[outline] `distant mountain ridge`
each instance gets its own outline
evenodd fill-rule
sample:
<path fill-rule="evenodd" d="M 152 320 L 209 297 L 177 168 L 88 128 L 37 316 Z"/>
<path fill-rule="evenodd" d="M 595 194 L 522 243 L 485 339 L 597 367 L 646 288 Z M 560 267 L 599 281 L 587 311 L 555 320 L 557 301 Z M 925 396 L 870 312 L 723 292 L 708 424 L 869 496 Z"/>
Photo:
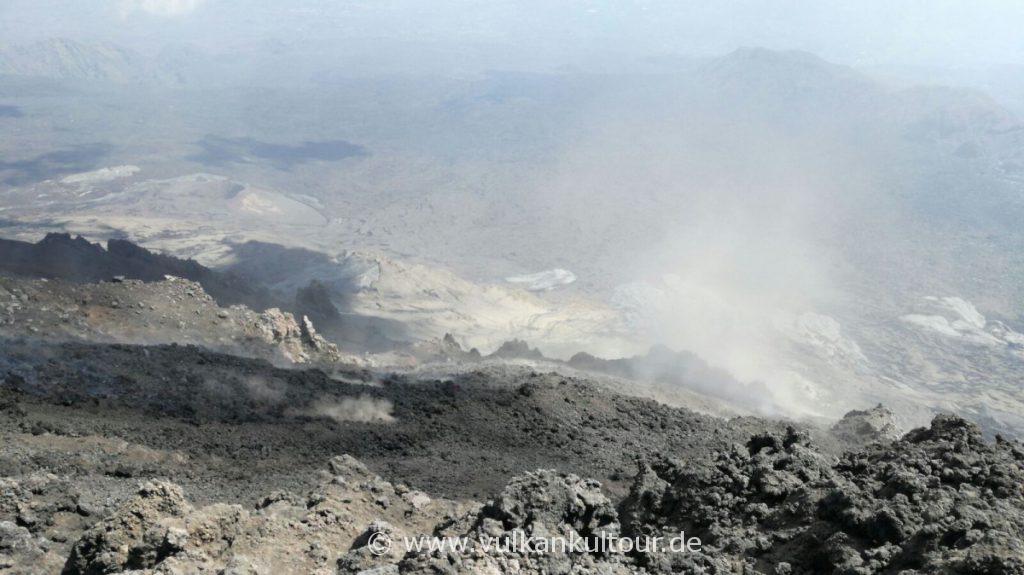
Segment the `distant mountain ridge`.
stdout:
<path fill-rule="evenodd" d="M 164 280 L 168 274 L 197 282 L 222 305 L 244 304 L 258 311 L 274 305 L 269 295 L 232 275 L 214 271 L 192 260 L 185 260 L 152 252 L 126 240 L 110 239 L 106 249 L 79 236 L 73 238 L 69 233 L 51 233 L 36 244 L 12 240 L 0 239 L 0 274 L 32 278 L 57 279 L 79 283 L 107 281 L 119 276 L 128 279 L 136 279 L 148 282 Z"/>
<path fill-rule="evenodd" d="M 52 38 L 32 43 L 0 46 L 0 74 L 43 77 L 70 80 L 102 80 L 123 82 L 137 79 L 140 75 L 140 64 L 138 56 L 115 44 L 107 42 L 86 42 L 62 38 Z"/>
<path fill-rule="evenodd" d="M 813 54 L 799 51 L 779 51 L 762 48 L 740 48 L 726 55 L 704 61 L 698 72 L 700 80 L 717 94 L 746 101 L 759 100 L 765 105 L 785 110 L 815 108 L 833 115 L 838 109 L 849 108 L 885 118 L 923 130 L 931 129 L 941 136 L 957 134 L 1001 133 L 1019 128 L 1020 123 L 1010 111 L 983 92 L 969 88 L 959 88 L 940 85 L 921 85 L 900 89 L 890 88 L 869 75 L 849 66 L 829 62 Z"/>

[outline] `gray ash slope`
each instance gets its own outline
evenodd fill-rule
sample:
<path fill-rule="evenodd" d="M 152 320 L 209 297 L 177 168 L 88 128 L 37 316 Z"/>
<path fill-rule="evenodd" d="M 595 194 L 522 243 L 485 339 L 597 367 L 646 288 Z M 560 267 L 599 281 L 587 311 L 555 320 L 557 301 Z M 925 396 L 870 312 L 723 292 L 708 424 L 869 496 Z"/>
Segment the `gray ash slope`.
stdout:
<path fill-rule="evenodd" d="M 237 358 L 186 346 L 54 344 L 9 340 L 4 346 L 0 466 L 0 568 L 15 573 L 98 573 L 137 570 L 146 573 L 242 572 L 393 573 L 958 573 L 965 574 L 1024 573 L 1024 446 L 1013 440 L 985 441 L 975 425 L 946 415 L 893 441 L 876 411 L 854 413 L 832 440 L 785 423 L 756 419 L 718 419 L 598 389 L 586 381 L 510 368 L 506 377 L 465 375 L 448 381 L 412 381 L 359 370 L 283 370 L 259 360 Z M 488 536 L 576 534 L 674 535 L 682 530 L 704 541 L 700 554 L 492 553 L 479 545 Z M 367 532 L 381 530 L 393 535 L 465 535 L 474 550 L 373 556 L 367 549 Z M 311 409 L 311 402 L 342 404 L 345 399 L 382 408 L 377 417 Z M 841 454 L 835 449 L 856 430 L 878 431 L 855 439 L 867 444 Z"/>
<path fill-rule="evenodd" d="M 509 367 L 501 378 L 493 368 L 485 374 L 470 371 L 447 380 L 417 381 L 400 375 L 379 377 L 367 371 L 334 367 L 332 371 L 279 369 L 266 362 L 215 353 L 189 346 L 94 345 L 74 343 L 44 345 L 32 340 L 6 340 L 2 359 L 3 385 L 9 402 L 19 405 L 28 415 L 7 419 L 8 432 L 47 432 L 65 436 L 112 435 L 155 449 L 181 450 L 192 459 L 226 458 L 219 472 L 250 473 L 255 485 L 219 495 L 238 500 L 262 481 L 297 481 L 335 454 L 350 453 L 387 476 L 396 477 L 440 495 L 480 498 L 496 491 L 513 473 L 552 466 L 607 481 L 613 493 L 625 494 L 637 458 L 666 451 L 698 456 L 760 430 L 780 428 L 781 423 L 752 419 L 721 420 L 639 398 L 610 393 L 579 379 Z M 329 409 L 348 400 L 350 405 L 387 406 L 390 417 L 367 418 Z M 187 466 L 180 470 L 162 470 L 174 477 L 197 472 Z"/>
<path fill-rule="evenodd" d="M 92 525 L 132 502 L 131 495 L 146 479 L 169 480 L 181 485 L 189 499 L 215 507 L 226 502 L 248 508 L 259 498 L 282 491 L 315 493 L 326 461 L 341 453 L 353 454 L 389 480 L 457 499 L 480 499 L 497 493 L 511 476 L 539 468 L 554 468 L 604 480 L 606 489 L 620 499 L 628 492 L 637 455 L 653 456 L 664 448 L 698 458 L 751 432 L 782 425 L 758 420 L 736 420 L 726 427 L 721 420 L 598 389 L 588 382 L 519 368 L 466 374 L 444 381 L 421 381 L 335 366 L 329 371 L 279 369 L 264 361 L 220 354 L 189 346 L 137 346 L 8 339 L 3 342 L 0 433 L 4 438 L 0 464 L 5 502 L 0 508 L 0 564 L 16 572 L 41 573 L 70 556 L 86 573 L 145 566 L 131 561 L 100 568 L 100 558 L 71 555 L 71 545 Z M 429 533 L 431 528 L 380 509 L 378 492 L 362 516 L 367 522 L 374 511 L 416 533 Z M 335 555 L 350 547 L 366 524 L 355 520 L 328 542 Z M 309 572 L 296 566 L 257 572 Z"/>

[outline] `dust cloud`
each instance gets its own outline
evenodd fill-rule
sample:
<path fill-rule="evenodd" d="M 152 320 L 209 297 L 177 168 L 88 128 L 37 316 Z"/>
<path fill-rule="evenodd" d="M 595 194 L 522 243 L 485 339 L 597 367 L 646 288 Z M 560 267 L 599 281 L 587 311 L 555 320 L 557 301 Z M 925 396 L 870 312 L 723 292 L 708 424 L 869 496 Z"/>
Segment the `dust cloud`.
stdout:
<path fill-rule="evenodd" d="M 291 410 L 288 414 L 293 417 L 298 416 L 326 418 L 339 423 L 348 422 L 371 423 L 391 423 L 397 420 L 393 415 L 393 404 L 390 400 L 374 398 L 366 394 L 355 398 L 344 398 L 339 401 L 322 398 L 313 402 L 306 408 L 299 410 Z"/>

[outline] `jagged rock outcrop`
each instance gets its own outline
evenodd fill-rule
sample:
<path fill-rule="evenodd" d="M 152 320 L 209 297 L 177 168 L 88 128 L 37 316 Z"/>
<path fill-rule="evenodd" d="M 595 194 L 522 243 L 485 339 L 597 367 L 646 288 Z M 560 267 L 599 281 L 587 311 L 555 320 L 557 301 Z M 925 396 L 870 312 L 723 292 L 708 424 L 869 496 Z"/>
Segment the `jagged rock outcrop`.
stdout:
<path fill-rule="evenodd" d="M 793 501 L 793 511 L 798 511 L 808 485 L 830 478 L 833 461 L 813 450 L 806 434 L 790 428 L 784 434 L 764 433 L 753 436 L 745 446 L 735 445 L 716 454 L 712 461 L 694 465 L 669 458 L 642 465 L 631 493 L 622 506 L 624 528 L 630 533 L 657 536 L 674 537 L 683 532 L 702 541 L 702 551 L 696 554 L 659 553 L 639 555 L 638 561 L 653 572 L 669 572 L 682 569 L 718 569 L 730 572 L 742 564 L 746 556 L 755 557 L 771 547 L 769 528 L 761 526 L 775 508 Z"/>
<path fill-rule="evenodd" d="M 171 483 L 155 481 L 146 484 L 128 501 L 111 516 L 89 529 L 74 546 L 62 573 L 66 575 L 89 575 L 151 568 L 169 556 L 181 550 L 187 535 L 161 528 L 161 523 L 170 518 L 181 518 L 192 511 L 180 488 Z"/>
<path fill-rule="evenodd" d="M 602 493 L 598 482 L 580 478 L 574 475 L 561 475 L 554 471 L 544 470 L 523 475 L 512 479 L 498 498 L 482 509 L 480 525 L 500 526 L 505 531 L 520 529 L 533 533 L 572 531 L 585 537 L 605 533 L 616 536 L 619 532 L 618 518 L 614 507 L 608 498 Z"/>
<path fill-rule="evenodd" d="M 764 434 L 753 437 L 746 447 L 719 454 L 712 463 L 692 465 L 667 460 L 643 467 L 629 499 L 623 504 L 624 528 L 635 531 L 666 534 L 689 528 L 702 537 L 707 557 L 719 568 L 727 568 L 723 562 L 745 562 L 763 573 L 894 573 L 1024 574 L 1024 453 L 1020 444 L 999 440 L 994 444 L 985 443 L 977 426 L 954 416 L 938 416 L 929 428 L 915 429 L 896 442 L 875 443 L 832 462 L 817 454 L 800 433 Z M 653 571 L 679 567 L 674 557 L 645 555 L 637 559 Z"/>
<path fill-rule="evenodd" d="M 545 360 L 545 358 L 542 352 L 538 349 L 530 347 L 527 341 L 516 339 L 504 342 L 497 350 L 487 356 L 488 358 L 511 359 Z"/>
<path fill-rule="evenodd" d="M 83 529 L 96 520 L 95 511 L 81 502 L 79 491 L 73 482 L 49 473 L 37 472 L 18 480 L 0 477 L 0 517 L 12 520 L 0 520 L 0 573 L 17 573 L 58 572 L 65 559 L 54 539 L 60 539 L 67 530 Z"/>
<path fill-rule="evenodd" d="M 374 568 L 394 569 L 402 554 L 397 551 L 405 534 L 424 534 L 446 515 L 465 513 L 463 504 L 429 498 L 403 485 L 388 483 L 350 456 L 332 458 L 319 486 L 304 497 L 285 492 L 272 493 L 253 508 L 218 503 L 196 509 L 186 501 L 179 486 L 165 482 L 149 482 L 110 516 L 88 530 L 75 544 L 64 568 L 65 575 L 87 575 L 131 570 L 136 573 L 251 573 L 255 574 L 364 572 Z M 387 533 L 395 540 L 395 553 L 377 556 L 365 547 L 368 535 L 379 532 Z M 0 523 L 0 541 L 11 540 L 22 546 L 23 533 L 4 539 L 7 526 Z"/>
<path fill-rule="evenodd" d="M 458 523 L 438 526 L 443 535 L 460 535 L 468 544 L 467 549 L 411 553 L 400 564 L 399 572 L 420 575 L 443 572 L 471 573 L 574 574 L 604 573 L 609 575 L 633 573 L 626 556 L 558 548 L 542 549 L 539 541 L 559 537 L 568 542 L 573 537 L 589 539 L 596 549 L 596 540 L 601 537 L 618 537 L 621 531 L 613 503 L 602 492 L 598 482 L 547 470 L 541 470 L 513 478 L 498 498 L 484 506 L 473 519 L 469 530 L 459 532 Z M 530 539 L 532 548 L 522 543 Z"/>
<path fill-rule="evenodd" d="M 340 360 L 340 354 L 337 346 L 329 342 L 318 334 L 312 322 L 307 316 L 303 316 L 301 323 L 297 322 L 294 316 L 277 308 L 271 308 L 259 314 L 255 323 L 256 333 L 263 342 L 276 346 L 287 360 L 293 363 L 307 363 L 314 357 L 321 360 L 336 361 Z"/>
<path fill-rule="evenodd" d="M 446 333 L 442 338 L 419 342 L 412 345 L 410 350 L 416 359 L 423 362 L 448 362 L 452 361 L 469 362 L 481 361 L 482 357 L 479 351 L 473 347 L 467 352 L 451 333 Z"/>
<path fill-rule="evenodd" d="M 316 351 L 327 354 L 333 359 L 339 359 L 339 354 L 338 347 L 334 344 L 328 341 L 318 333 L 312 322 L 308 317 L 304 315 L 300 327 L 303 344 Z"/>
<path fill-rule="evenodd" d="M 307 317 L 300 324 L 291 313 L 273 307 L 258 313 L 240 304 L 224 308 L 196 282 L 173 276 L 150 282 L 121 278 L 116 281 L 88 284 L 0 277 L 0 336 L 17 337 L 27 335 L 50 340 L 94 340 L 133 343 L 167 343 L 190 344 L 290 363 L 334 363 L 343 359 L 336 345 L 321 336 Z"/>
<path fill-rule="evenodd" d="M 296 363 L 308 361 L 308 356 L 303 349 L 303 337 L 302 330 L 292 315 L 277 308 L 271 308 L 259 314 L 254 325 L 258 337 L 265 343 L 276 346 L 287 360 Z"/>
<path fill-rule="evenodd" d="M 33 535 L 29 529 L 10 521 L 0 521 L 0 572 L 15 574 L 26 574 L 45 571 L 52 572 L 60 569 L 62 557 L 52 552 L 54 546 L 51 541 L 43 537 Z"/>
<path fill-rule="evenodd" d="M 880 404 L 868 410 L 852 410 L 830 428 L 831 434 L 848 446 L 860 446 L 879 441 L 891 441 L 899 438 L 899 429 L 892 411 Z"/>
<path fill-rule="evenodd" d="M 243 304 L 258 311 L 271 307 L 274 299 L 265 291 L 254 287 L 233 274 L 218 272 L 189 259 L 182 259 L 153 252 L 126 240 L 108 239 L 106 249 L 79 236 L 73 237 L 67 233 L 51 233 L 35 244 L 0 238 L 0 274 L 32 278 L 56 279 L 78 283 L 88 283 L 108 281 L 115 277 L 153 282 L 163 281 L 168 275 L 197 282 L 221 305 Z"/>

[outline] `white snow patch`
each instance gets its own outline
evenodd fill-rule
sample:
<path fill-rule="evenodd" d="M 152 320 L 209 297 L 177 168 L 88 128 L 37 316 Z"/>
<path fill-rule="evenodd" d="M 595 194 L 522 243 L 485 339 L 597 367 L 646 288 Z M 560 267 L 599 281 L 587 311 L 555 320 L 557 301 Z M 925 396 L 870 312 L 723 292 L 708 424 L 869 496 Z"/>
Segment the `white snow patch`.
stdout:
<path fill-rule="evenodd" d="M 970 302 L 958 297 L 941 297 L 929 296 L 924 298 L 937 313 L 931 314 L 907 314 L 899 317 L 902 321 L 927 331 L 973 344 L 991 347 L 1018 346 L 1024 341 L 1024 337 L 996 320 L 990 321 Z"/>
<path fill-rule="evenodd" d="M 532 274 L 514 276 L 506 278 L 509 283 L 525 284 L 526 289 L 530 291 L 548 291 L 575 282 L 577 278 L 572 272 L 561 268 L 557 268 Z"/>
<path fill-rule="evenodd" d="M 900 319 L 915 326 L 938 333 L 945 336 L 952 337 L 960 337 L 961 333 L 957 329 L 953 328 L 948 319 L 942 316 L 936 315 L 906 314 L 908 315 L 902 315 Z"/>
<path fill-rule="evenodd" d="M 986 325 L 986 318 L 977 310 L 973 304 L 959 297 L 947 297 L 939 298 L 932 296 L 924 298 L 928 301 L 935 302 L 958 316 L 953 322 L 954 327 L 958 329 L 983 329 Z"/>

